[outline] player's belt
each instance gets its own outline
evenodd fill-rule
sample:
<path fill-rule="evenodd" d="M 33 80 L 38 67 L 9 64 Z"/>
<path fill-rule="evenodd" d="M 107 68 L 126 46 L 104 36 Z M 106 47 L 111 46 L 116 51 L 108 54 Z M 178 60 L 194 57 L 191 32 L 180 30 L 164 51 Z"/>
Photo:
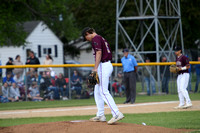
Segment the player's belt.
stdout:
<path fill-rule="evenodd" d="M 178 75 L 186 73 L 190 73 L 188 72 L 179 72 Z"/>
<path fill-rule="evenodd" d="M 111 60 L 102 60 L 104 61 L 100 61 L 103 63 L 110 61 Z"/>
<path fill-rule="evenodd" d="M 130 71 L 128 72 L 123 72 L 126 73 L 130 73 L 135 71 Z"/>

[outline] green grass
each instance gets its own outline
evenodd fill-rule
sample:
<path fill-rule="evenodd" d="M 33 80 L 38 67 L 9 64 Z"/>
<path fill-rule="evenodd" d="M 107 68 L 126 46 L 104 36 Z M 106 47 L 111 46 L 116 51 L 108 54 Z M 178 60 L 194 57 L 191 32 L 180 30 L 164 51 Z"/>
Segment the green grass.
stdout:
<path fill-rule="evenodd" d="M 25 109 L 31 109 L 44 108 L 48 108 L 65 107 L 82 106 L 96 105 L 95 104 L 94 99 L 92 98 L 90 99 L 73 100 L 62 101 L 64 100 L 47 101 L 35 102 L 30 101 L 24 102 L 13 102 L 0 104 L 0 110 L 8 110 Z"/>
<path fill-rule="evenodd" d="M 180 129 L 180 128 L 189 129 L 200 129 L 200 121 L 199 117 L 200 115 L 200 111 L 184 111 L 182 112 L 168 112 L 141 114 L 125 114 L 125 119 L 121 120 L 121 122 L 128 123 L 142 124 L 143 122 L 147 124 L 146 125 L 156 126 L 160 126 L 164 127 Z M 51 122 L 62 121 L 81 120 L 88 120 L 88 119 L 93 116 L 63 116 L 59 117 L 47 117 L 27 118 L 7 119 L 0 119 L 0 126 L 3 127 L 18 125 L 36 123 L 42 123 Z M 111 115 L 106 115 L 108 121 L 111 117 Z"/>
<path fill-rule="evenodd" d="M 91 99 L 81 99 L 77 100 L 73 99 L 74 100 L 61 101 L 63 100 L 55 101 L 50 101 L 34 102 L 28 101 L 30 102 L 18 102 L 6 103 L 0 104 L 0 110 L 9 110 L 26 109 L 31 109 L 44 108 L 48 108 L 65 107 L 82 106 L 96 105 L 95 104 L 94 98 L 89 98 Z M 136 103 L 153 102 L 171 101 L 178 101 L 178 97 L 177 94 L 175 95 L 155 95 L 151 96 L 141 95 L 137 95 L 136 99 Z M 192 100 L 200 100 L 200 93 L 196 93 L 194 94 L 190 94 L 191 101 Z M 125 97 L 114 97 L 115 101 L 117 104 L 121 104 L 125 101 Z"/>
<path fill-rule="evenodd" d="M 143 122 L 147 124 L 145 125 L 158 126 L 172 128 L 176 128 L 193 129 L 200 129 L 200 120 L 198 116 L 200 115 L 200 111 L 185 111 L 183 112 L 165 112 L 157 113 L 139 114 L 135 114 L 137 115 L 132 114 L 128 114 L 126 115 L 126 119 L 123 120 L 123 122 L 128 123 L 133 123 L 140 124 Z"/>
<path fill-rule="evenodd" d="M 177 94 L 177 89 L 176 78 L 174 77 L 170 79 L 169 84 L 169 90 L 168 88 L 169 94 Z M 144 91 L 142 88 L 142 82 L 137 82 L 136 84 L 137 90 L 135 91 L 140 92 L 141 92 L 145 91 L 146 93 L 146 85 L 144 82 Z M 194 90 L 196 84 L 196 80 L 191 82 L 191 87 L 194 92 Z M 158 83 L 155 84 L 157 93 L 159 90 L 158 91 L 159 86 L 158 88 Z M 160 87 L 160 92 L 162 90 Z"/>

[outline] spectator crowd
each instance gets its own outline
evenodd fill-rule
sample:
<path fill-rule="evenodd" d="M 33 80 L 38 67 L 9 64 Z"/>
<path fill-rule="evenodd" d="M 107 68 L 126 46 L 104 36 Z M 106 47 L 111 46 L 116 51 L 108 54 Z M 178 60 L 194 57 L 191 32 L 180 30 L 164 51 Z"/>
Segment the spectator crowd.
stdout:
<path fill-rule="evenodd" d="M 70 80 L 65 77 L 63 73 L 55 74 L 52 68 L 44 68 L 44 70 L 39 72 L 37 68 L 29 68 L 28 72 L 24 73 L 24 68 L 7 68 L 4 77 L 1 76 L 2 84 L 0 92 L 0 103 L 23 101 L 27 100 L 32 101 L 55 100 L 67 100 L 73 94 L 75 99 L 88 98 L 93 94 L 93 87 L 87 86 L 87 79 L 83 79 L 79 72 L 74 69 Z M 135 62 L 134 66 L 136 69 L 132 69 L 126 64 L 125 59 L 132 58 L 135 60 L 134 57 L 130 56 L 127 49 L 123 50 L 124 56 L 121 60 L 124 62 L 123 67 L 124 67 L 123 72 L 119 71 L 115 77 L 110 81 L 109 90 L 115 96 L 119 96 L 121 97 L 126 96 L 125 104 L 135 102 L 136 92 L 137 87 L 132 86 L 132 84 L 135 84 L 136 79 L 133 81 L 129 81 L 129 77 L 130 72 L 134 72 L 136 74 L 132 77 L 137 77 L 137 80 L 141 74 L 142 76 L 142 82 L 144 82 L 144 89 L 146 89 L 146 95 L 152 95 L 156 93 L 156 81 L 155 79 L 157 70 L 155 66 L 146 66 L 138 67 L 138 72 L 136 66 L 138 65 Z M 165 65 L 160 67 L 161 89 L 162 93 L 169 94 L 169 85 L 170 77 L 169 66 Z M 195 87 L 192 91 L 192 89 L 189 82 L 188 91 L 196 93 L 198 92 L 198 88 L 200 81 L 200 63 L 190 68 L 195 68 L 196 74 L 196 82 Z M 29 56 L 26 61 L 25 64 L 35 65 L 40 63 L 39 59 L 35 56 L 34 52 L 30 51 Z M 23 65 L 20 55 L 17 55 L 14 60 L 10 56 L 6 65 Z M 53 59 L 50 55 L 46 55 L 46 59 L 42 63 L 46 65 L 53 64 Z M 167 57 L 162 57 L 160 62 L 167 62 Z M 150 62 L 150 58 L 146 57 L 144 62 L 148 63 Z M 90 91 L 85 90 L 85 88 L 90 89 Z M 198 61 L 200 61 L 200 57 L 198 57 Z M 1 71 L 0 71 L 2 76 L 2 69 Z M 191 82 L 191 79 L 188 81 Z M 69 90 L 69 86 L 71 87 Z"/>
<path fill-rule="evenodd" d="M 81 98 L 82 84 L 83 82 L 81 77 L 75 69 L 73 76 L 71 77 L 71 81 L 67 81 L 69 79 L 64 77 L 63 73 L 59 73 L 58 75 L 55 75 L 55 72 L 51 69 L 53 68 L 44 68 L 44 70 L 39 72 L 37 68 L 29 68 L 28 72 L 24 73 L 24 69 L 22 68 L 7 68 L 5 73 L 5 77 L 2 78 L 2 84 L 0 92 L 0 103 L 11 102 L 23 101 L 27 100 L 32 101 L 53 100 L 68 100 L 69 96 L 69 89 L 68 84 L 70 83 L 72 87 L 71 89 L 74 94 L 75 92 L 75 98 Z M 27 59 L 25 64 L 33 65 L 40 64 L 39 60 L 32 51 L 29 51 L 29 56 Z M 23 65 L 23 64 L 20 59 L 20 55 L 17 55 L 14 61 L 10 56 L 6 65 Z M 53 59 L 51 55 L 47 55 L 46 58 L 43 63 L 45 65 L 53 64 Z"/>

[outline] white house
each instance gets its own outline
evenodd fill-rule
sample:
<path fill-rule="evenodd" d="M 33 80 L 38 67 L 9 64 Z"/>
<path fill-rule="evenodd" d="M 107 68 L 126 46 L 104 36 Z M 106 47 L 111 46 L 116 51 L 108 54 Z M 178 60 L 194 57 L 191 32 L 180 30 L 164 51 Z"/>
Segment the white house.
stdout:
<path fill-rule="evenodd" d="M 24 29 L 28 34 L 26 41 L 27 43 L 23 46 L 18 47 L 14 46 L 10 46 L 8 47 L 6 46 L 0 47 L 0 56 L 1 64 L 4 65 L 7 63 L 8 59 L 8 57 L 12 57 L 14 60 L 16 55 L 20 55 L 21 57 L 21 61 L 22 61 L 24 65 L 28 56 L 27 54 L 29 50 L 32 50 L 39 59 L 40 60 L 40 64 L 44 64 L 43 63 L 47 54 L 50 54 L 53 58 L 53 64 L 63 64 L 63 44 L 59 39 L 45 23 L 41 21 L 30 21 L 23 24 Z M 56 73 L 57 74 L 61 72 L 61 73 L 65 72 L 63 70 L 63 68 L 53 68 L 53 69 Z M 3 77 L 5 74 L 5 69 L 3 69 Z M 39 68 L 39 71 L 41 71 L 45 68 Z"/>

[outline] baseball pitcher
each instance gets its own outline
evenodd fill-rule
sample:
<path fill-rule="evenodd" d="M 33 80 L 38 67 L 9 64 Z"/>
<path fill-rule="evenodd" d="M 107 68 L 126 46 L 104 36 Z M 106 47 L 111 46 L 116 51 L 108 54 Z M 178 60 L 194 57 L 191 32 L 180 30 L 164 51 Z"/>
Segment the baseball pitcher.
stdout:
<path fill-rule="evenodd" d="M 112 124 L 124 118 L 124 115 L 121 113 L 116 105 L 114 100 L 108 90 L 109 78 L 110 77 L 113 70 L 113 67 L 111 63 L 112 57 L 112 55 L 110 47 L 107 41 L 101 36 L 97 34 L 93 28 L 91 28 L 87 27 L 83 29 L 82 34 L 84 41 L 90 41 L 92 45 L 94 57 L 95 59 L 95 65 L 93 71 L 93 72 L 97 72 L 99 78 L 99 82 L 95 82 L 98 83 L 95 85 L 94 92 L 94 96 L 98 111 L 97 112 L 96 117 L 91 118 L 90 121 L 102 121 L 102 122 L 106 121 L 106 118 L 104 112 L 104 102 L 110 107 L 113 117 L 112 119 L 108 121 L 108 124 Z M 89 80 L 92 81 L 94 80 Z"/>

